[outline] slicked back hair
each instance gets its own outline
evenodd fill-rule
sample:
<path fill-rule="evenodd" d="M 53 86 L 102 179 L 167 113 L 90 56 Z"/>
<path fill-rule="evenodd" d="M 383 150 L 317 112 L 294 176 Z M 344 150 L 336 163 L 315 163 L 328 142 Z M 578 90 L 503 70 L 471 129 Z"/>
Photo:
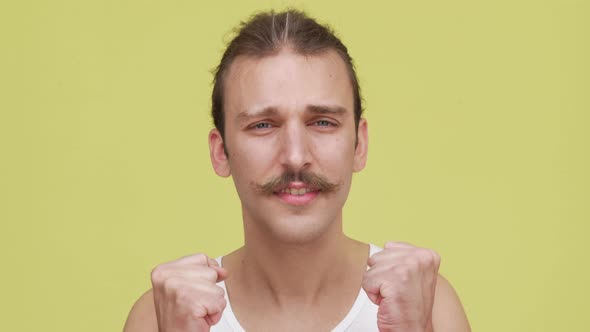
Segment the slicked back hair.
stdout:
<path fill-rule="evenodd" d="M 284 48 L 288 47 L 296 53 L 303 55 L 317 55 L 332 50 L 336 51 L 346 65 L 353 92 L 354 106 L 355 129 L 358 130 L 358 125 L 363 111 L 359 85 L 353 62 L 346 47 L 335 34 L 330 27 L 320 24 L 300 10 L 290 9 L 277 13 L 273 11 L 258 13 L 235 28 L 236 35 L 229 43 L 223 55 L 220 63 L 213 72 L 214 76 L 212 98 L 212 115 L 214 124 L 224 139 L 225 120 L 223 100 L 224 96 L 224 80 L 229 67 L 236 57 L 243 55 L 258 58 L 277 54 Z"/>

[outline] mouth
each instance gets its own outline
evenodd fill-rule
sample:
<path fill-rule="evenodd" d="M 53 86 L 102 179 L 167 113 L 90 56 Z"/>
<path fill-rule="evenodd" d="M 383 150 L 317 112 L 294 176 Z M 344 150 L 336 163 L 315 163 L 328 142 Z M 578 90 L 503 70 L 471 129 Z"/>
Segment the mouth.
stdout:
<path fill-rule="evenodd" d="M 279 198 L 283 202 L 289 205 L 296 206 L 302 206 L 310 203 L 318 196 L 321 191 L 315 188 L 297 184 L 291 184 L 287 187 L 274 192 L 273 194 Z"/>

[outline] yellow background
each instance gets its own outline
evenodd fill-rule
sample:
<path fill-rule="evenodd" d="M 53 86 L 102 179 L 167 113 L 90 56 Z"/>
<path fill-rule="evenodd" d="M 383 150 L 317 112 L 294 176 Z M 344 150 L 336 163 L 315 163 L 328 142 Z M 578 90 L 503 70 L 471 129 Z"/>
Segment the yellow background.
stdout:
<path fill-rule="evenodd" d="M 357 62 L 370 128 L 369 166 L 355 180 L 345 213 L 345 230 L 352 237 L 382 245 L 387 239 L 402 240 L 437 249 L 443 257 L 442 273 L 452 281 L 463 301 L 474 331 L 587 331 L 589 323 L 589 210 L 590 2 L 569 0 L 525 1 L 233 1 L 93 1 L 3 1 L 0 5 L 0 243 L 1 275 L 0 310 L 2 331 L 120 331 L 133 301 L 150 286 L 149 271 L 159 263 L 197 252 L 218 256 L 242 244 L 240 208 L 231 180 L 216 177 L 210 166 L 206 136 L 212 125 L 209 115 L 212 69 L 217 63 L 233 26 L 256 10 L 294 6 L 335 27 Z"/>

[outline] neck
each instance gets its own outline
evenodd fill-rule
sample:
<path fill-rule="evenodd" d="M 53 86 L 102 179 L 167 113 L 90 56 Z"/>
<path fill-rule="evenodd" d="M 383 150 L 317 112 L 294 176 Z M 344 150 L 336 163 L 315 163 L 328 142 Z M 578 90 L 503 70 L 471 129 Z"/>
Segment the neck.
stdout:
<path fill-rule="evenodd" d="M 259 228 L 245 220 L 245 244 L 241 251 L 240 278 L 248 288 L 254 292 L 271 300 L 276 306 L 283 307 L 297 305 L 310 305 L 318 302 L 318 299 L 330 291 L 338 289 L 350 280 L 351 270 L 355 270 L 358 255 L 359 243 L 345 236 L 342 231 L 342 218 L 340 213 L 338 218 L 320 235 L 313 239 L 299 242 L 291 242 L 282 240 L 268 234 L 264 234 Z"/>

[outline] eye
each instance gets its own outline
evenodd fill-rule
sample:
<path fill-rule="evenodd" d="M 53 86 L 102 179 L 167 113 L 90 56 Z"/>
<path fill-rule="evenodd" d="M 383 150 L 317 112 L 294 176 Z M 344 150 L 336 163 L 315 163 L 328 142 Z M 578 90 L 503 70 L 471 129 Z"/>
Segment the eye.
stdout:
<path fill-rule="evenodd" d="M 267 129 L 272 127 L 272 125 L 268 122 L 261 122 L 253 125 L 252 128 L 257 129 Z"/>
<path fill-rule="evenodd" d="M 327 120 L 317 120 L 319 121 L 315 121 L 313 124 L 320 127 L 327 127 L 334 126 L 335 124 Z"/>

